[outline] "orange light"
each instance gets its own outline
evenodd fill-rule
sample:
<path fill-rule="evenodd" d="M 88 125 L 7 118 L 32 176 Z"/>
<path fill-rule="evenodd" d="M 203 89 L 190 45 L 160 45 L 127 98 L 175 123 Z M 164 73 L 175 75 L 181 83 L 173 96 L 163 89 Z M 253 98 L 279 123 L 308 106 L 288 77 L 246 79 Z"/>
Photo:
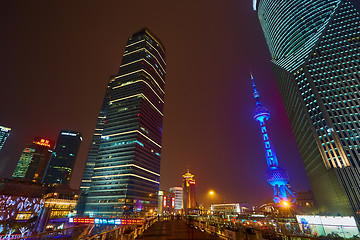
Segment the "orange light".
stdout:
<path fill-rule="evenodd" d="M 51 148 L 50 141 L 45 139 L 41 139 L 38 141 L 34 141 L 33 143 L 38 145 L 47 147 Z"/>
<path fill-rule="evenodd" d="M 94 219 L 92 218 L 74 218 L 73 221 L 75 223 L 84 223 L 89 224 L 87 223 L 92 224 L 94 223 Z"/>

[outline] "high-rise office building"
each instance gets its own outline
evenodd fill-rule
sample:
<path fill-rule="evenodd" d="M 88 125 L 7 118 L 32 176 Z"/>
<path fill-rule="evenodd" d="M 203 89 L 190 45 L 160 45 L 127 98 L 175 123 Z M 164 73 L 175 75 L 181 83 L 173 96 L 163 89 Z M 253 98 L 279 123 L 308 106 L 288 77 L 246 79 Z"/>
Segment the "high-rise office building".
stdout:
<path fill-rule="evenodd" d="M 178 210 L 183 209 L 183 188 L 181 187 L 172 187 L 171 189 L 170 187 L 170 192 L 175 194 L 175 210 Z"/>
<path fill-rule="evenodd" d="M 62 130 L 59 134 L 57 141 L 56 146 L 53 152 L 45 174 L 43 182 L 50 184 L 54 184 L 69 185 L 74 167 L 79 149 L 82 141 L 82 137 L 81 133 L 74 131 L 66 130 Z"/>
<path fill-rule="evenodd" d="M 147 29 L 143 29 L 129 37 L 118 74 L 110 80 L 102 109 L 98 119 L 97 129 L 94 134 L 93 143 L 85 169 L 85 173 L 81 184 L 82 196 L 79 204 L 85 205 L 84 210 L 86 215 L 117 216 L 129 214 L 135 215 L 153 209 L 157 206 L 157 195 L 159 188 L 162 129 L 164 100 L 165 70 L 166 66 L 165 59 L 165 49 L 159 39 Z M 101 136 L 100 140 L 97 136 Z"/>
<path fill-rule="evenodd" d="M 271 0 L 254 1 L 254 7 L 258 12 L 258 16 L 272 57 L 271 62 L 287 113 L 313 192 L 316 201 L 320 206 L 325 207 L 327 213 L 347 215 L 355 215 L 359 223 L 360 205 L 360 77 L 360 23 L 359 2 L 354 0 L 285 0 L 281 1 Z"/>
<path fill-rule="evenodd" d="M 44 138 L 35 137 L 32 144 L 26 145 L 15 169 L 12 176 L 14 178 L 21 178 L 25 180 L 37 182 L 42 182 L 45 172 L 55 144 L 55 142 Z"/>
<path fill-rule="evenodd" d="M 26 145 L 21 155 L 17 165 L 12 175 L 13 178 L 25 178 L 26 174 L 26 173 L 34 155 L 36 149 L 31 145 Z"/>
<path fill-rule="evenodd" d="M 94 132 L 87 158 L 80 187 L 81 193 L 77 206 L 77 212 L 79 215 L 83 215 L 85 210 L 85 206 L 87 201 L 88 192 L 91 184 L 91 180 L 93 176 L 97 155 L 101 141 L 101 137 L 104 126 L 106 122 L 107 107 L 109 104 L 111 89 L 111 85 L 114 80 L 114 77 L 111 77 L 107 86 L 104 99 L 101 107 L 96 126 Z"/>
<path fill-rule="evenodd" d="M 6 127 L 0 126 L 0 150 L 2 149 L 5 142 L 10 133 L 11 129 L 12 128 L 8 128 Z"/>
<path fill-rule="evenodd" d="M 101 137 L 102 133 L 106 120 L 107 107 L 109 103 L 110 96 L 111 84 L 114 80 L 114 78 L 111 78 L 107 87 L 103 103 L 100 112 L 98 116 L 98 120 L 95 128 L 93 138 L 90 147 L 82 179 L 81 184 L 81 188 L 83 193 L 87 193 L 88 192 L 93 174 L 95 163 L 101 140 Z"/>

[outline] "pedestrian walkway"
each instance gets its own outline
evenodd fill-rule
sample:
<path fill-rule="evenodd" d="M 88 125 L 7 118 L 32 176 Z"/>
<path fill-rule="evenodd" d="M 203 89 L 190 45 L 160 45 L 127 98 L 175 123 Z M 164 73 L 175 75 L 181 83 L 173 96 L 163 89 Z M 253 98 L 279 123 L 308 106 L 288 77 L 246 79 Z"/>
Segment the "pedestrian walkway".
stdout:
<path fill-rule="evenodd" d="M 154 224 L 147 230 L 143 234 L 140 239 L 145 240 L 169 240 L 167 239 L 173 240 L 194 239 L 198 240 L 207 239 L 220 239 L 215 236 L 210 235 L 209 233 L 203 232 L 187 225 L 184 221 L 178 220 L 172 220 L 170 221 L 161 221 Z"/>

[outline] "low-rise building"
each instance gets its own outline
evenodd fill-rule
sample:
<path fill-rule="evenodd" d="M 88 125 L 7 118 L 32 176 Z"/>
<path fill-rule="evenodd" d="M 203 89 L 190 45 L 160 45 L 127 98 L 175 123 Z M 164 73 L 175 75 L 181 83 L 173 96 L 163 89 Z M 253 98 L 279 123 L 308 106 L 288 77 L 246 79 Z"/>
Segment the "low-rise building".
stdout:
<path fill-rule="evenodd" d="M 158 194 L 158 214 L 161 216 L 168 214 L 175 213 L 175 194 L 170 192 L 164 191 L 159 191 Z"/>
<path fill-rule="evenodd" d="M 245 214 L 249 211 L 251 210 L 251 208 L 250 204 L 246 203 L 225 203 L 223 204 L 211 204 L 211 212 L 215 214 L 224 215 Z"/>

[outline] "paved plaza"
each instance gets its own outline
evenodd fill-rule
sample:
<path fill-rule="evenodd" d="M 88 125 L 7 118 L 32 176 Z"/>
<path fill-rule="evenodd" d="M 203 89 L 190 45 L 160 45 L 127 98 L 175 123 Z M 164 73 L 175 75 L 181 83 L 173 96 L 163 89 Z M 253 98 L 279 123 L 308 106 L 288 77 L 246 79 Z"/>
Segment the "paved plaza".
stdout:
<path fill-rule="evenodd" d="M 165 221 L 157 222 L 153 225 L 146 231 L 144 233 L 140 239 L 147 240 L 162 240 L 169 239 L 173 240 L 192 239 L 198 239 L 196 240 L 205 239 L 221 239 L 208 233 L 203 232 L 187 225 L 184 221 L 178 220 L 172 220 L 170 221 Z"/>

